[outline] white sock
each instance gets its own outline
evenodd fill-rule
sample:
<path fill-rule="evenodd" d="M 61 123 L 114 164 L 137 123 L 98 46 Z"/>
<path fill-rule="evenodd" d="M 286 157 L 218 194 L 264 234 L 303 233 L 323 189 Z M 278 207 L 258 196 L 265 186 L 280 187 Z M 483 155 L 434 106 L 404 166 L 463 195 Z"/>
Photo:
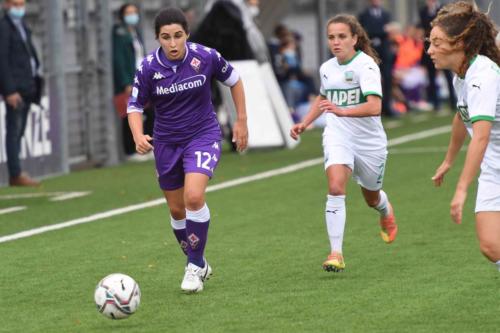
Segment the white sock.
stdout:
<path fill-rule="evenodd" d="M 203 223 L 207 222 L 210 218 L 210 211 L 206 203 L 205 203 L 203 207 L 197 211 L 193 211 L 186 209 L 186 219 L 194 222 Z"/>
<path fill-rule="evenodd" d="M 499 271 L 500 271 L 500 260 L 495 263 Z"/>
<path fill-rule="evenodd" d="M 386 193 L 382 190 L 379 191 L 380 198 L 379 203 L 374 207 L 380 214 L 380 216 L 384 217 L 388 216 L 391 212 L 390 213 L 389 202 Z"/>
<path fill-rule="evenodd" d="M 339 252 L 342 253 L 342 249 L 343 237 L 346 219 L 345 199 L 345 195 L 341 195 L 337 196 L 327 195 L 327 198 L 325 214 L 327 229 L 328 234 L 331 246 L 331 251 Z"/>
<path fill-rule="evenodd" d="M 171 216 L 171 225 L 174 230 L 178 230 L 185 229 L 186 227 L 186 219 L 176 220 Z"/>

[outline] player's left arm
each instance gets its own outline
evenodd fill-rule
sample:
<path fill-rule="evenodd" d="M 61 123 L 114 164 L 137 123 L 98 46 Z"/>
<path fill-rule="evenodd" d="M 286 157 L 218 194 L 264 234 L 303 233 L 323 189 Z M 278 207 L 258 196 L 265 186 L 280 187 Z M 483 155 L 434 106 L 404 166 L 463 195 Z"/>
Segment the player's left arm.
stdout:
<path fill-rule="evenodd" d="M 248 142 L 248 137 L 247 118 L 245 96 L 242 80 L 237 72 L 226 59 L 223 58 L 220 53 L 213 49 L 208 52 L 210 52 L 212 59 L 213 66 L 216 79 L 226 86 L 230 87 L 232 98 L 235 106 L 237 118 L 232 128 L 233 134 L 232 141 L 236 143 L 237 151 L 242 152 L 247 148 Z"/>
<path fill-rule="evenodd" d="M 241 79 L 239 79 L 236 84 L 231 87 L 231 92 L 233 101 L 235 105 L 237 115 L 237 119 L 233 127 L 233 136 L 232 141 L 236 143 L 237 149 L 240 152 L 244 151 L 247 147 L 248 143 L 248 136 L 247 119 L 245 97 L 244 91 L 243 84 Z"/>
<path fill-rule="evenodd" d="M 468 147 L 464 166 L 457 184 L 454 196 L 451 203 L 450 213 L 452 218 L 455 223 L 460 224 L 462 220 L 462 211 L 466 199 L 468 187 L 479 171 L 486 150 L 489 142 L 492 125 L 496 111 L 496 105 L 498 92 L 500 87 L 500 75 L 495 71 L 489 70 L 475 76 L 467 80 L 466 84 L 468 89 L 467 102 L 470 119 L 472 123 L 472 137 Z"/>
<path fill-rule="evenodd" d="M 463 169 L 457 184 L 454 197 L 451 203 L 450 212 L 452 218 L 455 223 L 460 224 L 462 219 L 462 211 L 467 195 L 467 190 L 470 184 L 476 176 L 479 171 L 486 150 L 488 145 L 492 126 L 491 121 L 481 120 L 473 123 L 473 135 L 469 144 Z"/>

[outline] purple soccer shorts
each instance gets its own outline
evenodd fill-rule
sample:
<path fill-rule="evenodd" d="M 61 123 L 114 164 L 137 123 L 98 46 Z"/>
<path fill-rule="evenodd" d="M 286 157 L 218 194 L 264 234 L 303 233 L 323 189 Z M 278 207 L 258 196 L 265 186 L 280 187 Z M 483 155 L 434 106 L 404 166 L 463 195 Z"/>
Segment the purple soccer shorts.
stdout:
<path fill-rule="evenodd" d="M 159 185 L 162 190 L 170 191 L 178 189 L 184 186 L 185 173 L 199 173 L 204 174 L 211 178 L 218 164 L 221 153 L 221 140 L 212 140 L 202 136 L 192 140 L 188 143 L 184 144 L 166 144 L 154 142 L 154 152 Z"/>

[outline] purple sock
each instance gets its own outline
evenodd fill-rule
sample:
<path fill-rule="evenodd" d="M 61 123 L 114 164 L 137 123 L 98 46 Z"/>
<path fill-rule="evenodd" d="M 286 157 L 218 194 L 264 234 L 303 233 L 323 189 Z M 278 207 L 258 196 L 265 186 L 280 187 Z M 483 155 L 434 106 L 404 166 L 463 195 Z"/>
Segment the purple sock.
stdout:
<path fill-rule="evenodd" d="M 207 237 L 210 219 L 210 213 L 206 203 L 204 207 L 197 211 L 186 210 L 186 232 L 188 243 L 187 254 L 188 252 L 188 262 L 200 267 L 205 267 L 204 256 L 204 251 L 207 240 Z"/>
<path fill-rule="evenodd" d="M 171 224 L 173 232 L 181 248 L 185 255 L 187 255 L 188 242 L 187 238 L 186 229 L 186 219 L 179 220 L 175 220 L 172 216 L 171 219 Z"/>

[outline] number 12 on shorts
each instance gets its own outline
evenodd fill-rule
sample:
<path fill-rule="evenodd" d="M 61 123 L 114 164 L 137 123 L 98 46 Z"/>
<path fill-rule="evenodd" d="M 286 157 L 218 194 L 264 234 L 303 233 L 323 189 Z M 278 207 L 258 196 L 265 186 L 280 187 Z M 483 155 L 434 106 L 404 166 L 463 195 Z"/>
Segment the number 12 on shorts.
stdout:
<path fill-rule="evenodd" d="M 197 158 L 197 166 L 198 168 L 202 168 L 207 170 L 211 170 L 211 168 L 209 166 L 209 164 L 212 158 L 210 153 L 207 152 L 195 151 L 195 154 Z"/>

